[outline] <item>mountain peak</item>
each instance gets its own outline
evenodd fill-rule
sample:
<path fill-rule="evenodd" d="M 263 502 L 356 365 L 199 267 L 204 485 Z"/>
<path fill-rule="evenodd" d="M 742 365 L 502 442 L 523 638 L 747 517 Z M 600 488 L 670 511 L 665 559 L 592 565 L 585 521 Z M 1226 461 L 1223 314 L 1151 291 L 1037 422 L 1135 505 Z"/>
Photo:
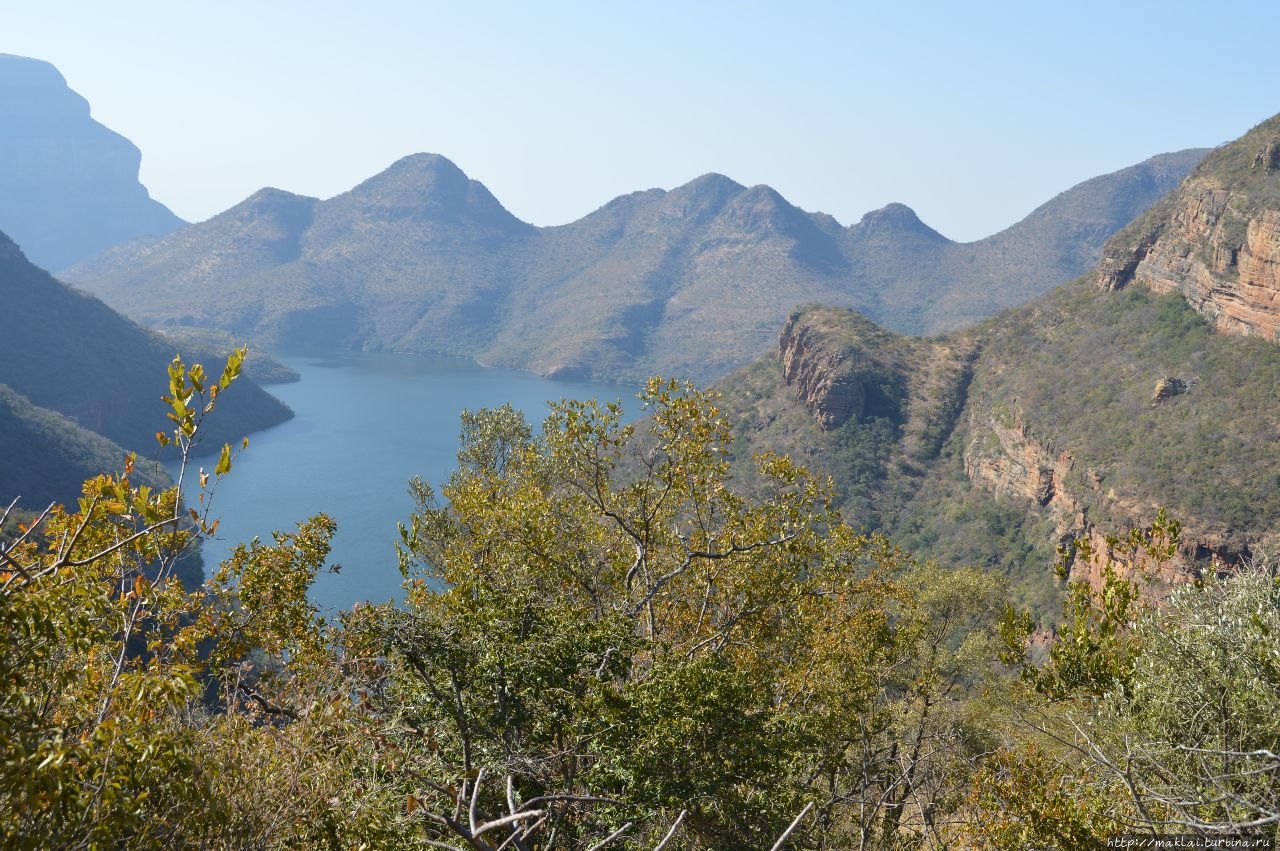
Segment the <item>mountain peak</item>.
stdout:
<path fill-rule="evenodd" d="M 854 235 L 869 238 L 884 236 L 890 237 L 912 235 L 923 237 L 927 240 L 942 243 L 950 243 L 948 239 L 925 224 L 909 206 L 895 202 L 873 211 L 866 213 L 860 221 L 849 229 Z"/>
<path fill-rule="evenodd" d="M 4 53 L 0 53 L 0 89 L 8 93 L 14 90 L 43 90 L 67 88 L 66 80 L 53 64 L 47 61 Z M 84 105 L 84 112 L 88 113 L 88 103 L 77 95 L 78 101 Z"/>
<path fill-rule="evenodd" d="M 744 186 L 722 174 L 711 172 L 702 175 L 674 189 L 671 193 L 700 196 L 708 196 L 729 197 L 745 190 Z"/>
<path fill-rule="evenodd" d="M 530 227 L 511 215 L 482 183 L 471 179 L 454 163 L 442 155 L 431 153 L 417 153 L 403 157 L 384 170 L 331 201 L 336 202 L 342 199 L 355 203 L 371 216 L 388 220 L 411 219 L 478 223 L 505 230 L 520 229 Z"/>

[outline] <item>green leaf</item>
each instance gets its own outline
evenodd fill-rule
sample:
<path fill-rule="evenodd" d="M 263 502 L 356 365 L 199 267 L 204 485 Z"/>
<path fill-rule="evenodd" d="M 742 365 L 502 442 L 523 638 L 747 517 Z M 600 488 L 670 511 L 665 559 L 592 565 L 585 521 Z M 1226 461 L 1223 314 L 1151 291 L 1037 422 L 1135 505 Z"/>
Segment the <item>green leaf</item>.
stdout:
<path fill-rule="evenodd" d="M 230 444 L 224 444 L 219 460 L 215 468 L 215 475 L 220 476 L 224 475 L 231 470 L 231 449 Z"/>

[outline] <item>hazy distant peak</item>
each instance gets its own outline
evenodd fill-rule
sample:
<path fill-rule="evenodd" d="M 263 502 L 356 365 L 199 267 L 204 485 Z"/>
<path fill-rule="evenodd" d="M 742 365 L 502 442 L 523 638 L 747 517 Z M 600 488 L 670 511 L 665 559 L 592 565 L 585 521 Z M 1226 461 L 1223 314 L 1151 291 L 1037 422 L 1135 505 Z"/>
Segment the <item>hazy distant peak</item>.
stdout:
<path fill-rule="evenodd" d="M 0 223 L 33 262 L 48 269 L 61 270 L 112 245 L 146 234 L 161 236 L 186 223 L 151 198 L 138 179 L 141 153 L 132 142 L 92 119 L 88 102 L 69 88 L 63 75 L 48 62 L 0 53 Z"/>
<path fill-rule="evenodd" d="M 467 177 L 460 167 L 446 157 L 438 153 L 418 152 L 401 157 L 385 170 L 383 174 L 392 173 L 408 173 L 412 172 L 438 174 L 454 180 L 467 180 Z"/>
<path fill-rule="evenodd" d="M 0 53 L 0 90 L 27 89 L 45 89 L 67 87 L 67 82 L 55 66 L 48 62 L 41 60 L 4 53 Z M 77 95 L 78 100 L 83 103 L 86 113 L 89 108 L 87 100 Z"/>
<path fill-rule="evenodd" d="M 12 240 L 6 233 L 0 230 L 0 263 L 6 263 L 15 261 L 19 258 L 26 259 L 17 243 Z"/>
<path fill-rule="evenodd" d="M 355 202 L 369 214 L 391 220 L 407 218 L 468 221 L 506 228 L 530 227 L 510 214 L 483 184 L 470 178 L 454 163 L 442 155 L 430 153 L 418 153 L 403 157 L 383 171 L 366 180 L 335 200 L 346 198 Z"/>
<path fill-rule="evenodd" d="M 866 236 L 871 236 L 888 233 L 913 233 L 943 242 L 950 242 L 946 238 L 920 220 L 914 210 L 903 204 L 895 202 L 873 211 L 867 213 L 851 230 Z"/>
<path fill-rule="evenodd" d="M 318 199 L 293 193 L 273 187 L 264 187 L 209 222 L 229 225 L 240 238 L 266 240 L 280 261 L 286 261 L 295 257 L 299 248 L 299 238 L 313 222 Z"/>
<path fill-rule="evenodd" d="M 304 201 L 315 202 L 318 198 L 303 195 L 278 188 L 268 186 L 260 189 L 248 197 L 237 206 L 253 203 L 257 204 L 284 203 Z"/>
<path fill-rule="evenodd" d="M 806 214 L 786 200 L 781 194 L 768 185 L 760 184 L 743 190 L 733 198 L 726 208 L 725 214 L 746 229 L 764 229 L 772 231 L 792 231 L 798 226 L 811 225 Z"/>
<path fill-rule="evenodd" d="M 1138 164 L 1136 168 L 1146 168 L 1162 178 L 1171 175 L 1174 180 L 1180 180 L 1190 171 L 1204 159 L 1211 149 L 1203 148 L 1190 148 L 1178 151 L 1158 154 Z"/>
<path fill-rule="evenodd" d="M 713 172 L 704 174 L 673 190 L 672 194 L 678 194 L 704 196 L 716 196 L 726 198 L 743 191 L 745 187 L 725 175 Z"/>

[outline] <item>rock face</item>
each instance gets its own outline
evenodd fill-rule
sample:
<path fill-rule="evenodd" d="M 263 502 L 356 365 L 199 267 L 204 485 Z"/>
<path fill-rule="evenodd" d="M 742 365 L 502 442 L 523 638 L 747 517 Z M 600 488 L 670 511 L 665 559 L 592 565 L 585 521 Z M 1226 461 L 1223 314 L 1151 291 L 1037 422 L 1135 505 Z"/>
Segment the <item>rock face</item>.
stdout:
<path fill-rule="evenodd" d="M 955 425 L 978 350 L 972 340 L 956 339 L 946 341 L 911 338 L 886 331 L 853 311 L 825 308 L 809 308 L 792 313 L 779 336 L 778 358 L 784 384 L 797 401 L 804 405 L 822 432 L 831 432 L 873 417 L 891 423 L 896 433 L 897 450 L 904 458 L 920 460 L 936 452 Z"/>
<path fill-rule="evenodd" d="M 1158 404 L 1185 393 L 1190 389 L 1190 382 L 1177 377 L 1166 377 L 1157 380 L 1153 394 L 1153 404 Z"/>
<path fill-rule="evenodd" d="M 856 364 L 852 363 L 853 353 L 846 349 L 823 351 L 825 342 L 811 325 L 801 322 L 802 313 L 792 313 L 780 335 L 779 348 L 785 383 L 795 388 L 797 398 L 806 404 L 823 430 L 830 430 L 861 416 L 867 392 L 856 374 Z"/>
<path fill-rule="evenodd" d="M 1221 332 L 1276 340 L 1280 331 L 1280 164 L 1280 115 L 1206 158 L 1171 199 L 1159 205 L 1145 219 L 1126 229 L 1108 246 L 1096 276 L 1098 287 L 1114 290 L 1135 282 L 1159 293 L 1178 292 Z"/>
<path fill-rule="evenodd" d="M 0 228 L 13 238 L 33 262 L 44 268 L 59 271 L 108 247 L 142 235 L 162 236 L 186 223 L 151 197 L 138 179 L 141 154 L 131 142 L 90 118 L 89 103 L 69 88 L 60 73 L 49 63 L 0 53 Z"/>

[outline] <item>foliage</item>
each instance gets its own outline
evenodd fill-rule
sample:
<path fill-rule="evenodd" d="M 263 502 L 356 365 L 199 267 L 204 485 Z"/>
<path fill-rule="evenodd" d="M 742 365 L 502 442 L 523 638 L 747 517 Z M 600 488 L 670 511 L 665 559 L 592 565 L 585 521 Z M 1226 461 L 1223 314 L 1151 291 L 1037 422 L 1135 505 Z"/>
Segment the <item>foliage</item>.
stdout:
<path fill-rule="evenodd" d="M 1021 655 L 1031 622 L 1007 607 L 1002 582 L 979 571 L 916 562 L 883 539 L 856 534 L 832 507 L 830 487 L 785 457 L 758 455 L 752 482 L 734 476 L 731 430 L 711 394 L 655 378 L 646 389 L 649 418 L 627 426 L 614 406 L 558 403 L 538 434 L 511 407 L 464 414 L 458 468 L 438 497 L 424 482 L 412 485 L 419 507 L 403 530 L 404 604 L 356 607 L 334 625 L 320 618 L 306 591 L 326 559 L 334 524 L 323 516 L 237 550 L 199 590 L 174 576 L 175 557 L 198 536 L 213 532 L 207 497 L 235 459 L 229 445 L 185 506 L 180 488 L 152 489 L 124 475 L 92 478 L 75 510 L 55 508 L 5 537 L 0 578 L 0 813 L 5 847 L 498 848 L 760 848 L 783 836 L 796 849 L 1094 847 L 1118 829 L 1217 831 L 1279 825 L 1280 583 L 1269 563 L 1181 590 L 1149 607 L 1118 568 L 1170 556 L 1179 528 L 1162 514 L 1149 529 L 1106 542 L 1110 577 L 1098 588 L 1072 585 L 1062 626 L 1040 665 Z M 243 357 L 237 354 L 217 379 L 175 360 L 166 399 L 173 428 L 160 436 L 186 458 Z M 1000 654 L 1021 680 L 992 664 Z"/>
<path fill-rule="evenodd" d="M 982 814 L 972 820 L 987 847 L 1089 847 L 1120 830 L 1212 835 L 1262 829 L 1274 837 L 1280 828 L 1280 725 L 1280 660 L 1275 639 L 1280 623 L 1280 585 L 1273 564 L 1260 560 L 1229 574 L 1182 586 L 1158 604 L 1141 604 L 1136 583 L 1121 578 L 1108 562 L 1100 589 L 1073 582 L 1062 627 L 1043 666 L 1023 665 L 1024 680 L 1042 697 L 1022 702 L 1022 744 L 1012 742 L 1000 749 L 977 775 L 971 800 Z M 1168 558 L 1176 545 L 1177 525 L 1161 515 L 1151 527 L 1109 544 L 1127 558 L 1139 553 L 1157 561 Z M 1014 648 L 1026 634 L 1029 621 L 1009 613 L 1001 632 Z"/>
<path fill-rule="evenodd" d="M 1272 455 L 1279 421 L 1273 393 L 1280 379 L 1280 351 L 1269 341 L 1218 335 L 1176 294 L 1156 296 L 1139 286 L 1102 294 L 1081 280 L 992 329 L 970 392 L 970 403 L 986 411 L 1016 405 L 1027 431 L 1052 453 L 1069 452 L 1078 462 L 1067 483 L 1099 520 L 1107 516 L 1107 500 L 1128 504 L 1160 503 L 1188 522 L 1258 534 L 1280 521 L 1280 492 L 1273 467 L 1256 461 Z M 1156 406 L 1151 399 L 1156 380 L 1175 375 L 1193 383 L 1189 392 Z M 1086 466 L 1099 477 L 1094 483 L 1086 480 Z"/>
<path fill-rule="evenodd" d="M 857 536 L 830 510 L 828 490 L 787 458 L 757 457 L 756 481 L 740 485 L 730 474 L 730 431 L 710 397 L 687 386 L 653 380 L 645 393 L 650 414 L 642 429 L 620 423 L 617 409 L 573 402 L 556 404 L 539 437 L 510 408 L 465 415 L 458 470 L 443 490 L 446 506 L 421 482 L 414 486 L 421 507 L 404 531 L 403 564 L 410 586 L 407 606 L 360 607 L 345 625 L 370 650 L 392 648 L 373 701 L 384 720 L 385 756 L 418 782 L 405 789 L 425 839 L 465 836 L 449 814 L 469 793 L 488 815 L 538 803 L 554 847 L 585 848 L 628 823 L 626 847 L 651 847 L 678 818 L 682 847 L 753 848 L 773 841 L 808 801 L 816 804 L 814 821 L 798 831 L 817 847 L 929 838 L 963 798 L 963 763 L 975 753 L 977 729 L 963 709 L 966 696 L 991 672 L 1000 586 L 981 574 L 916 565 L 884 542 Z M 511 778 L 509 807 L 498 782 L 481 792 L 477 775 Z"/>
<path fill-rule="evenodd" d="M 325 820 L 313 818 L 320 809 L 344 836 L 359 828 L 359 818 L 337 818 L 326 799 L 344 800 L 340 786 L 316 783 L 332 773 L 311 765 L 319 754 L 341 767 L 336 734 L 347 711 L 334 682 L 324 683 L 322 702 L 297 707 L 296 692 L 315 693 L 323 681 L 291 675 L 273 678 L 245 664 L 247 648 L 273 653 L 296 673 L 331 652 L 305 602 L 305 580 L 323 560 L 332 526 L 320 519 L 271 546 L 241 549 L 226 570 L 235 583 L 188 590 L 176 573 L 180 558 L 197 537 L 214 532 L 205 500 L 218 478 L 230 469 L 232 453 L 228 445 L 212 474 L 199 470 L 198 505 L 187 507 L 179 487 L 156 489 L 135 482 L 132 456 L 121 475 L 101 475 L 87 481 L 76 508 L 52 507 L 2 544 L 0 582 L 0 758 L 0 844 L 10 848 L 101 848 L 242 847 L 314 835 Z M 237 378 L 244 353 L 241 349 L 216 379 L 175 359 L 169 371 L 168 409 L 173 431 L 156 435 L 179 448 L 184 465 L 220 395 Z M 322 788 L 280 787 L 292 756 L 293 777 Z M 267 722 L 278 712 L 295 720 L 284 729 Z"/>

